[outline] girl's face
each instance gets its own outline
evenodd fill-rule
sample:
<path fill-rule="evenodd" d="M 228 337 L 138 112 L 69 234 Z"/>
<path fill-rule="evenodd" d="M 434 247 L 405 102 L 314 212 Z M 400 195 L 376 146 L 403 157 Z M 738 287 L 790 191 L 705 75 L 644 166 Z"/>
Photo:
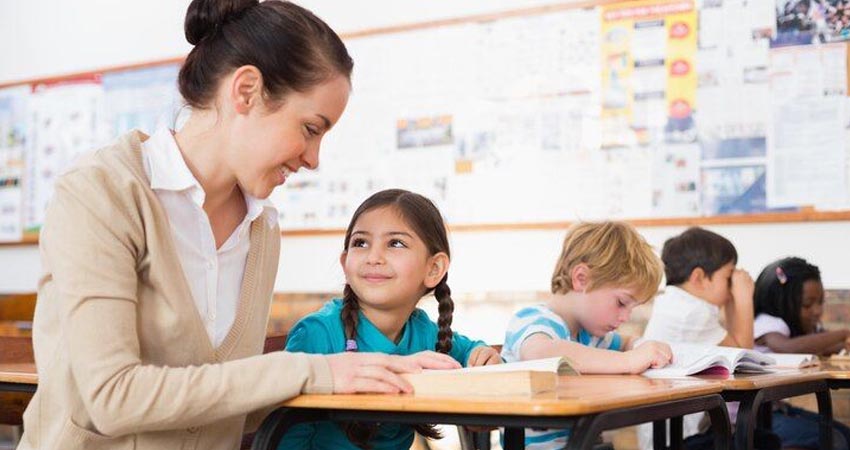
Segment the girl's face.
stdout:
<path fill-rule="evenodd" d="M 808 334 L 816 332 L 823 312 L 824 290 L 821 281 L 817 280 L 808 280 L 803 283 L 800 316 L 800 323 L 803 333 Z"/>
<path fill-rule="evenodd" d="M 431 256 L 426 245 L 406 222 L 396 208 L 387 206 L 367 211 L 358 218 L 353 227 L 348 247 L 341 257 L 340 261 L 347 281 L 360 300 L 362 307 L 386 310 L 399 309 L 412 309 L 427 290 L 436 286 L 448 270 L 448 256 L 443 252 Z"/>
<path fill-rule="evenodd" d="M 237 183 L 244 192 L 258 198 L 267 198 L 275 187 L 283 184 L 288 176 L 303 167 L 312 170 L 318 167 L 320 143 L 324 135 L 340 118 L 348 101 L 350 86 L 348 79 L 343 76 L 337 76 L 303 93 L 294 91 L 286 95 L 278 109 L 270 110 L 263 104 L 252 108 L 245 114 L 238 115 L 231 129 L 230 141 L 241 144 L 232 147 L 226 156 L 229 167 L 233 170 Z"/>

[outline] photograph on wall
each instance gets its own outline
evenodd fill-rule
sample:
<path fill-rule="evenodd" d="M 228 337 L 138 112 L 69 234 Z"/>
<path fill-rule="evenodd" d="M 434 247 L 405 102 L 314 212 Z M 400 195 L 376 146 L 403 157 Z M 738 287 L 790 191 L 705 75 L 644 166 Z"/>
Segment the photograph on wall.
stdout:
<path fill-rule="evenodd" d="M 744 165 L 737 166 L 702 167 L 700 184 L 702 189 L 701 197 L 702 211 L 703 215 L 707 216 L 729 214 L 748 214 L 766 211 L 765 180 L 765 165 Z"/>
<path fill-rule="evenodd" d="M 776 35 L 770 45 L 774 47 L 836 42 L 850 40 L 850 0 L 776 0 Z"/>
<path fill-rule="evenodd" d="M 452 126 L 453 122 L 451 115 L 439 115 L 441 116 L 416 118 L 408 119 L 401 119 L 397 121 L 397 146 L 399 150 L 415 148 L 439 146 L 452 145 L 454 142 L 453 130 Z"/>

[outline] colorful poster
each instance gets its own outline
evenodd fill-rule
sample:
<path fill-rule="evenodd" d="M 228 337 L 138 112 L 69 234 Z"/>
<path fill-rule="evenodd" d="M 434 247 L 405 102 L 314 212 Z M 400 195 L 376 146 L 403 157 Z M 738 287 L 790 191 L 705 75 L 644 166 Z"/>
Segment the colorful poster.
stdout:
<path fill-rule="evenodd" d="M 182 101 L 177 88 L 178 64 L 103 74 L 102 83 L 105 94 L 105 109 L 106 119 L 111 128 L 110 135 L 116 136 L 133 129 L 137 129 L 151 135 L 159 127 L 176 128 L 175 123 L 177 113 Z"/>
<path fill-rule="evenodd" d="M 696 138 L 693 115 L 695 106 L 697 81 L 695 60 L 697 44 L 696 9 L 692 0 L 646 0 L 602 6 L 602 100 L 602 148 L 642 146 L 661 142 L 676 143 L 693 142 Z"/>
<path fill-rule="evenodd" d="M 108 124 L 105 120 L 103 89 L 98 75 L 57 82 L 33 85 L 29 109 L 27 155 L 27 173 L 25 187 L 25 200 L 24 225 L 26 230 L 37 230 L 43 222 L 45 210 L 53 191 L 53 185 L 57 177 L 72 164 L 76 157 L 85 152 L 93 150 L 111 138 Z"/>
<path fill-rule="evenodd" d="M 22 226 L 23 210 L 22 197 L 23 189 L 22 184 L 25 167 L 25 152 L 27 129 L 27 107 L 30 91 L 27 86 L 0 90 L 0 242 L 13 242 L 21 240 L 23 231 Z"/>

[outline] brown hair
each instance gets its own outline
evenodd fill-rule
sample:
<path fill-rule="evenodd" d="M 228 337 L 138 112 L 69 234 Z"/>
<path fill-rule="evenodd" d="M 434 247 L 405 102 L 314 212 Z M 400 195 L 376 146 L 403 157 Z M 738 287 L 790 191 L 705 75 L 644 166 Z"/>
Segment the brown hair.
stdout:
<path fill-rule="evenodd" d="M 643 237 L 631 225 L 621 222 L 609 221 L 599 223 L 585 222 L 576 224 L 568 231 L 564 241 L 562 251 L 554 271 L 551 282 L 552 293 L 562 294 L 573 290 L 571 275 L 573 267 L 583 263 L 590 268 L 589 290 L 610 286 L 634 289 L 638 302 L 644 302 L 655 296 L 662 278 L 663 264 Z"/>
<path fill-rule="evenodd" d="M 669 238 L 663 245 L 661 256 L 665 266 L 666 278 L 667 285 L 681 285 L 687 281 L 694 269 L 701 268 L 710 279 L 717 270 L 730 263 L 737 264 L 737 252 L 732 242 L 717 233 L 698 227 L 691 227 L 679 235 Z"/>
<path fill-rule="evenodd" d="M 305 92 L 316 85 L 338 74 L 350 79 L 353 62 L 339 36 L 324 22 L 307 9 L 286 1 L 270 0 L 260 3 L 256 0 L 193 0 L 187 10 L 184 27 L 186 40 L 194 46 L 180 70 L 178 80 L 179 91 L 188 105 L 200 109 L 208 108 L 213 100 L 220 81 L 230 71 L 245 65 L 255 66 L 262 73 L 265 98 L 275 102 L 291 91 Z"/>
<path fill-rule="evenodd" d="M 365 213 L 379 208 L 390 207 L 396 210 L 401 217 L 413 230 L 426 246 L 430 256 L 441 252 L 451 256 L 446 229 L 442 216 L 436 206 L 424 196 L 401 189 L 390 189 L 375 193 L 363 202 L 355 212 L 349 224 L 345 236 L 343 253 L 348 251 L 353 230 L 358 218 Z M 435 351 L 448 354 L 452 347 L 452 335 L 451 325 L 454 306 L 450 289 L 447 283 L 448 272 L 433 289 L 435 297 L 439 304 L 438 308 L 439 314 L 438 323 L 439 329 Z M 351 287 L 347 283 L 344 288 L 341 316 L 343 322 L 346 340 L 355 340 L 359 318 L 359 299 Z M 349 440 L 360 448 L 366 449 L 370 448 L 369 442 L 377 432 L 377 425 L 357 422 L 340 423 Z M 437 439 L 442 437 L 433 425 L 415 425 L 414 430 L 429 439 Z"/>

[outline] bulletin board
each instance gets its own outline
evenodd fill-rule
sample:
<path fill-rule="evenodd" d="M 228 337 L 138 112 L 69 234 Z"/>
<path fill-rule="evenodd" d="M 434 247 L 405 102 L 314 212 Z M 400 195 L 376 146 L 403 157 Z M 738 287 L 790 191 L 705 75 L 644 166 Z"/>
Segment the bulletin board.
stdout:
<path fill-rule="evenodd" d="M 342 35 L 355 62 L 351 98 L 342 119 L 323 141 L 319 170 L 299 173 L 273 194 L 284 234 L 309 235 L 341 232 L 361 201 L 380 188 L 399 187 L 422 193 L 436 202 L 454 231 L 563 228 L 577 220 L 622 219 L 640 226 L 850 220 L 850 184 L 848 178 L 850 103 L 847 96 L 850 13 L 849 0 L 757 0 L 642 0 L 573 3 L 361 31 Z M 134 127 L 149 133 L 161 126 L 173 127 L 181 102 L 175 86 L 180 59 L 0 85 L 0 241 L 35 242 L 55 177 L 79 155 Z"/>

